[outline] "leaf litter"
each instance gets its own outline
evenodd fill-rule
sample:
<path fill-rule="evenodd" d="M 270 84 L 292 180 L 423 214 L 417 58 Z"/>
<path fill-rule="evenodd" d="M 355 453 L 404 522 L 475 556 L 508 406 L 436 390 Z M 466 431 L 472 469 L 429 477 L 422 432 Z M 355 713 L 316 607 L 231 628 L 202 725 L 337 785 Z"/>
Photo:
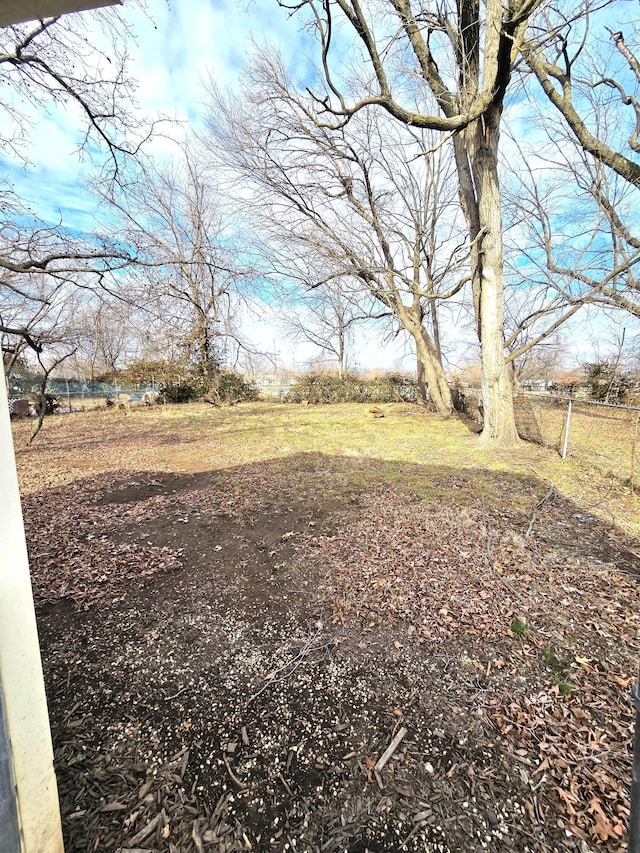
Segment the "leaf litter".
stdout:
<path fill-rule="evenodd" d="M 488 475 L 505 493 L 500 506 L 474 500 L 460 506 L 405 493 L 382 482 L 355 490 L 320 458 L 305 461 L 305 476 L 270 462 L 192 476 L 158 472 L 112 471 L 24 496 L 24 511 L 41 634 L 67 850 L 231 851 L 236 850 L 380 851 L 389 850 L 619 850 L 625 847 L 633 715 L 629 693 L 638 657 L 637 560 L 626 539 L 557 495 L 539 508 L 530 537 L 525 535 L 540 494 L 507 475 Z M 408 733 L 377 777 L 374 768 L 402 726 Z M 449 478 L 453 498 L 464 486 L 465 478 L 453 471 Z"/>

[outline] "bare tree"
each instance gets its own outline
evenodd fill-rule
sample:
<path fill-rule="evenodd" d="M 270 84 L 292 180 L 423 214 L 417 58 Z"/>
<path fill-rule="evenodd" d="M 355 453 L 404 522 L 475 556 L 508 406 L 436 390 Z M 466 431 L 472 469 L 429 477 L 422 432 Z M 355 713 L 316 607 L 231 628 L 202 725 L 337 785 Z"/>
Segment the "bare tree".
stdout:
<path fill-rule="evenodd" d="M 256 59 L 244 92 L 244 106 L 213 91 L 215 106 L 210 115 L 210 147 L 216 158 L 254 188 L 246 203 L 288 274 L 310 289 L 349 277 L 380 304 L 384 313 L 395 316 L 412 337 L 425 372 L 432 400 L 443 415 L 452 412 L 452 400 L 441 358 L 438 306 L 461 293 L 471 278 L 469 263 L 470 248 L 460 232 L 454 188 L 450 182 L 451 162 L 443 148 L 433 143 L 425 133 L 404 128 L 376 112 L 361 113 L 342 127 L 328 127 L 315 119 L 315 99 L 297 90 L 277 59 L 260 54 Z M 307 256 L 315 256 L 325 278 L 308 277 Z"/>
<path fill-rule="evenodd" d="M 4 116 L 0 147 L 19 160 L 27 161 L 34 110 L 75 106 L 84 120 L 84 128 L 78 140 L 79 147 L 88 157 L 106 150 L 109 158 L 108 170 L 110 177 L 117 178 L 122 158 L 136 155 L 153 130 L 153 124 L 142 120 L 135 108 L 136 82 L 128 72 L 127 45 L 131 36 L 126 23 L 115 9 L 60 16 L 0 29 L 0 74 L 4 85 L 0 113 Z M 96 46 L 95 25 L 100 24 L 101 40 L 107 45 L 102 50 Z"/>
<path fill-rule="evenodd" d="M 132 257 L 113 243 L 96 239 L 92 246 L 88 240 L 69 235 L 63 228 L 39 227 L 10 223 L 0 230 L 0 274 L 0 335 L 6 371 L 10 372 L 12 365 L 17 359 L 30 356 L 38 361 L 42 370 L 54 359 L 64 360 L 81 349 L 86 349 L 90 337 L 96 356 L 102 347 L 102 363 L 113 360 L 116 351 L 107 352 L 123 334 L 123 324 L 106 323 L 105 296 L 124 298 L 125 269 L 131 265 Z M 91 328 L 87 329 L 87 319 L 91 316 Z M 47 367 L 45 382 L 50 372 Z"/>
<path fill-rule="evenodd" d="M 546 267 L 565 292 L 568 282 L 583 301 L 607 309 L 613 307 L 640 318 L 640 237 L 636 215 L 640 194 L 640 45 L 637 23 L 629 19 L 627 8 L 617 4 L 603 4 L 611 8 L 607 19 L 590 13 L 588 4 L 577 17 L 569 15 L 566 10 L 550 6 L 544 24 L 547 34 L 546 40 L 524 39 L 520 49 L 528 67 L 542 88 L 552 112 L 545 124 L 556 147 L 556 156 L 575 189 L 572 217 L 591 215 L 590 240 L 554 240 L 553 218 L 537 204 L 537 219 L 544 246 Z M 617 28 L 616 14 L 624 23 L 625 30 Z"/>
<path fill-rule="evenodd" d="M 51 278 L 44 273 L 27 275 L 20 275 L 17 286 L 0 288 L 0 340 L 5 374 L 9 378 L 17 364 L 37 365 L 36 372 L 38 378 L 39 390 L 36 396 L 38 418 L 31 432 L 29 444 L 33 442 L 42 427 L 45 415 L 49 413 L 46 385 L 52 372 L 64 361 L 75 353 L 77 346 L 78 325 L 77 318 L 83 307 L 83 291 Z"/>
<path fill-rule="evenodd" d="M 527 350 L 519 358 L 512 360 L 514 387 L 520 388 L 528 383 L 543 383 L 546 388 L 555 380 L 557 373 L 561 366 L 566 349 L 566 343 L 560 334 L 554 334 Z"/>
<path fill-rule="evenodd" d="M 29 166 L 30 143 L 38 111 L 61 109 L 79 114 L 78 152 L 100 169 L 102 182 L 118 182 L 124 161 L 137 157 L 141 146 L 154 131 L 154 124 L 141 117 L 135 105 L 136 82 L 128 72 L 127 44 L 130 34 L 123 18 L 114 10 L 62 16 L 0 29 L 0 79 L 2 83 L 0 150 L 5 157 Z M 119 293 L 122 277 L 116 274 L 135 260 L 135 253 L 120 240 L 87 234 L 81 237 L 65 228 L 63 222 L 41 222 L 17 194 L 8 177 L 0 181 L 0 197 L 3 209 L 0 221 L 0 296 L 13 305 L 21 303 L 21 312 L 31 320 L 1 326 L 10 337 L 19 337 L 37 353 L 44 344 L 42 335 L 31 336 L 32 325 L 56 303 L 61 293 L 72 287 Z M 99 41 L 106 47 L 96 48 L 96 24 L 100 30 Z M 43 275 L 48 283 L 42 296 Z M 28 309 L 25 302 L 33 298 L 33 303 Z"/>
<path fill-rule="evenodd" d="M 75 353 L 75 349 L 68 349 L 64 353 L 47 362 L 43 359 L 41 351 L 36 352 L 36 357 L 42 372 L 41 373 L 40 387 L 37 396 L 37 419 L 31 431 L 29 439 L 27 443 L 31 445 L 39 433 L 42 428 L 46 414 L 51 414 L 53 410 L 53 406 L 50 410 L 50 401 L 53 402 L 53 398 L 46 394 L 46 387 L 50 377 L 55 370 L 67 359 L 71 357 Z"/>
<path fill-rule="evenodd" d="M 130 315 L 134 309 L 123 300 L 96 298 L 85 303 L 75 315 L 75 344 L 74 363 L 90 382 L 95 381 L 97 377 L 112 376 L 117 373 L 124 359 L 140 349 L 143 332 L 139 330 L 130 321 Z"/>
<path fill-rule="evenodd" d="M 123 191 L 117 190 L 108 196 L 109 203 L 120 216 L 127 241 L 137 246 L 137 300 L 170 331 L 183 350 L 185 360 L 196 365 L 205 385 L 210 385 L 217 374 L 228 342 L 238 340 L 234 313 L 243 275 L 236 260 L 229 224 L 225 222 L 215 194 L 215 184 L 211 175 L 196 158 L 192 150 L 187 149 L 181 162 L 160 168 L 150 164 L 139 164 L 135 179 L 129 179 Z"/>
<path fill-rule="evenodd" d="M 512 0 L 507 4 L 490 0 L 483 6 L 474 0 L 460 0 L 456 3 L 420 3 L 409 0 L 390 0 L 364 7 L 356 0 L 307 0 L 294 8 L 306 11 L 319 43 L 326 88 L 315 92 L 314 120 L 319 124 L 344 127 L 357 113 L 374 108 L 383 109 L 404 125 L 449 133 L 454 148 L 460 200 L 468 228 L 468 241 L 472 249 L 473 297 L 477 329 L 481 344 L 483 398 L 485 414 L 482 442 L 507 446 L 517 442 L 510 378 L 503 352 L 504 281 L 503 276 L 503 237 L 498 160 L 500 129 L 504 100 L 525 28 L 542 0 Z M 361 85 L 355 97 L 350 97 L 340 82 L 340 48 L 344 51 L 344 33 L 334 34 L 346 25 L 371 72 L 371 83 Z"/>
<path fill-rule="evenodd" d="M 507 238 L 514 297 L 526 293 L 527 309 L 514 321 L 513 309 L 507 344 L 513 358 L 523 354 L 527 347 L 538 344 L 586 305 L 621 309 L 640 317 L 640 240 L 635 233 L 638 190 L 603 163 L 584 150 L 558 116 L 544 114 L 545 103 L 530 101 L 532 108 L 530 120 L 538 129 L 533 142 L 516 141 L 519 168 L 510 170 L 505 186 L 510 229 Z M 616 103 L 599 104 L 591 99 L 591 110 L 597 115 L 602 138 L 616 134 Z"/>
<path fill-rule="evenodd" d="M 308 289 L 299 289 L 296 293 L 287 292 L 283 295 L 280 325 L 294 342 L 310 342 L 335 361 L 339 378 L 344 378 L 349 365 L 349 348 L 355 326 L 372 317 L 373 312 L 362 307 L 361 293 L 357 292 L 338 279 L 324 286 Z"/>
<path fill-rule="evenodd" d="M 604 56 L 597 53 L 595 46 L 602 47 L 606 41 L 602 20 L 592 14 L 590 6 L 596 11 L 610 3 L 592 3 L 578 6 L 576 14 L 572 15 L 565 9 L 551 5 L 541 23 L 545 31 L 545 39 L 533 37 L 521 39 L 519 48 L 529 68 L 537 79 L 544 93 L 583 150 L 634 186 L 640 188 L 640 101 L 637 94 L 640 84 L 640 66 L 636 43 L 627 44 L 623 31 L 608 29 L 610 39 Z M 609 117 L 612 100 L 617 104 L 615 127 L 602 119 L 603 109 Z M 633 40 L 637 39 L 637 28 L 630 27 Z M 622 58 L 622 65 L 615 61 L 616 55 Z"/>
<path fill-rule="evenodd" d="M 17 276 L 15 282 L 8 276 L 4 276 L 0 290 L 0 336 L 5 366 L 9 367 L 28 350 L 39 356 L 47 347 L 63 342 L 65 337 L 72 338 L 73 318 L 81 303 L 81 291 L 75 291 L 65 283 L 50 278 L 41 272 L 39 275 Z"/>
<path fill-rule="evenodd" d="M 110 276 L 131 265 L 136 259 L 134 250 L 123 246 L 119 239 L 95 235 L 80 237 L 74 235 L 59 222 L 53 226 L 38 220 L 15 202 L 4 209 L 7 219 L 0 223 L 0 287 L 20 289 L 19 279 L 45 274 L 55 283 L 72 284 L 79 280 L 85 288 L 91 286 L 88 279 L 93 278 L 93 288 L 109 290 L 117 287 L 117 280 Z"/>

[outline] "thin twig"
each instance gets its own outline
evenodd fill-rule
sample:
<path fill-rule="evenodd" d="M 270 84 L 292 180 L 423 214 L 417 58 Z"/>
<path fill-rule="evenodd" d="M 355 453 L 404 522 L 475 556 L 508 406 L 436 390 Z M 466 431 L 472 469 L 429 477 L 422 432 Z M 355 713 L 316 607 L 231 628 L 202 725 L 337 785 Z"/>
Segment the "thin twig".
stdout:
<path fill-rule="evenodd" d="M 283 786 L 287 792 L 290 796 L 293 796 L 293 793 L 289 785 L 284 777 L 281 772 L 278 772 L 277 777 L 281 782 Z"/>
<path fill-rule="evenodd" d="M 482 502 L 482 513 L 481 517 L 486 539 L 486 555 L 487 561 L 494 574 L 513 596 L 519 600 L 523 600 L 520 594 L 498 571 L 493 560 L 492 547 L 492 539 L 486 522 L 484 510 L 484 499 Z"/>
<path fill-rule="evenodd" d="M 547 776 L 543 772 L 543 774 L 540 779 L 535 786 L 532 787 L 532 792 L 534 792 L 538 790 L 547 780 Z"/>
<path fill-rule="evenodd" d="M 228 773 L 232 781 L 241 789 L 246 789 L 246 785 L 242 783 L 234 773 L 226 756 L 223 753 L 223 760 Z"/>
<path fill-rule="evenodd" d="M 303 658 L 310 650 L 314 642 L 320 635 L 324 626 L 320 624 L 315 634 L 310 637 L 300 651 L 292 660 L 275 670 L 270 677 L 261 688 L 248 699 L 247 703 L 247 707 L 270 686 L 277 681 L 282 680 L 277 677 L 283 672 L 282 678 L 292 675 L 299 666 Z"/>
<path fill-rule="evenodd" d="M 167 702 L 168 701 L 174 699 L 180 695 L 184 692 L 190 688 L 187 686 L 185 686 L 170 696 L 166 697 Z"/>
<path fill-rule="evenodd" d="M 524 537 L 528 537 L 531 535 L 538 512 L 547 500 L 551 499 L 555 493 L 555 485 L 551 482 L 548 492 L 538 501 L 533 510 L 527 530 Z"/>

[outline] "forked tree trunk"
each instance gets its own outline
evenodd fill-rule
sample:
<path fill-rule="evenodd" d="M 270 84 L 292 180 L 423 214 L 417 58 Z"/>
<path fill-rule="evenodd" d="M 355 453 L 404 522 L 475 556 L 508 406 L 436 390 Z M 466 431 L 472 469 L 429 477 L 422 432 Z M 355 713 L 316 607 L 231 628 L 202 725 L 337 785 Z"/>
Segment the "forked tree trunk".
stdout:
<path fill-rule="evenodd" d="M 444 369 L 432 342 L 423 327 L 419 327 L 411 330 L 416 343 L 417 359 L 422 369 L 424 380 L 429 391 L 429 396 L 439 415 L 449 417 L 453 411 L 453 400 Z"/>
<path fill-rule="evenodd" d="M 394 305 L 394 311 L 406 331 L 410 333 L 415 341 L 417 360 L 422 367 L 424 377 L 431 401 L 434 405 L 439 415 L 449 417 L 453 412 L 453 404 L 451 392 L 442 363 L 440 353 L 429 333 L 422 323 L 422 314 L 398 300 Z"/>

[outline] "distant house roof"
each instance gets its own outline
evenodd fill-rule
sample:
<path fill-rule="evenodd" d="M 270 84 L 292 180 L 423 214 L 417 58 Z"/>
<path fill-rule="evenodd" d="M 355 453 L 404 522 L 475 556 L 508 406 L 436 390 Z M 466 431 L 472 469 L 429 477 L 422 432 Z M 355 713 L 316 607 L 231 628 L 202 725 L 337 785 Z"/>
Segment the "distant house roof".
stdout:
<path fill-rule="evenodd" d="M 63 14 L 97 8 L 110 5 L 121 5 L 121 0 L 0 0 L 0 27 L 6 27 L 15 24 L 38 19 L 54 17 Z"/>

